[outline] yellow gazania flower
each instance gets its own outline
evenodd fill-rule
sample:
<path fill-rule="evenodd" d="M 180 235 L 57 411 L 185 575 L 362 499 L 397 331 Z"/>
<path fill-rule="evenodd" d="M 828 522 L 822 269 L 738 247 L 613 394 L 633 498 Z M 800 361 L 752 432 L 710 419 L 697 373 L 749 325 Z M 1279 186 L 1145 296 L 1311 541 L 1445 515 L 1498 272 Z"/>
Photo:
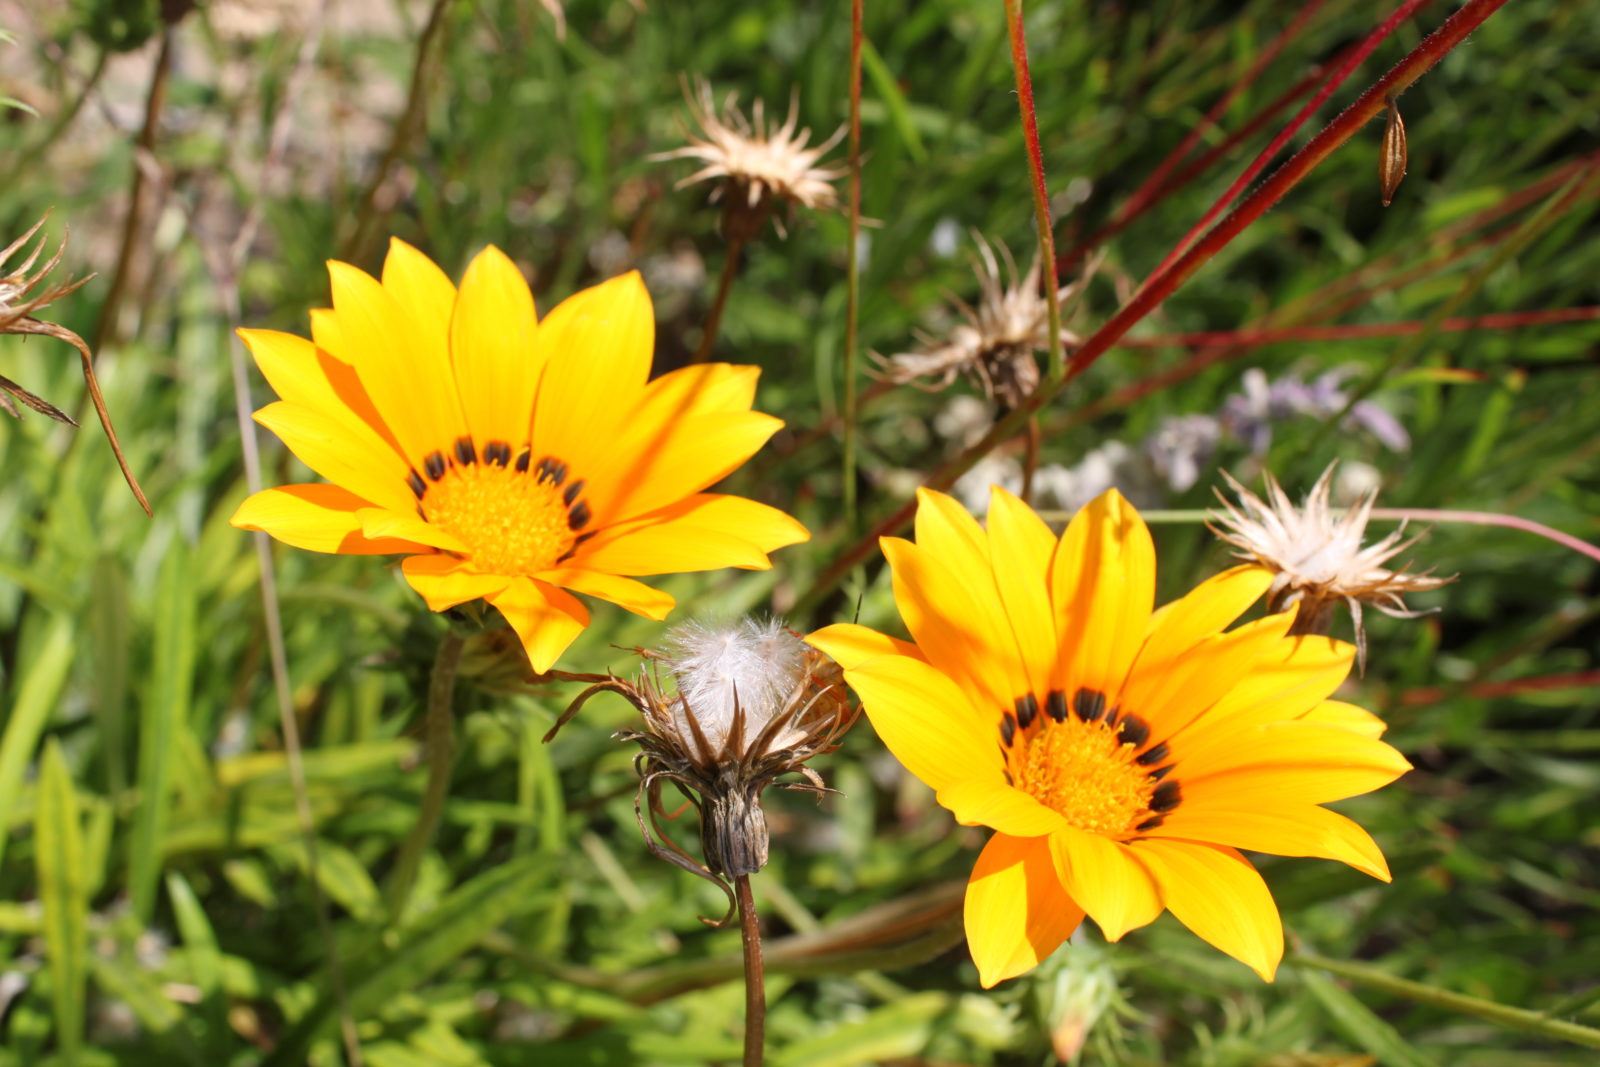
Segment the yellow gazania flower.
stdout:
<path fill-rule="evenodd" d="M 509 258 L 491 246 L 471 261 L 458 291 L 439 268 L 414 248 L 393 240 L 379 281 L 346 263 L 329 262 L 333 308 L 312 311 L 312 341 L 273 331 L 240 331 L 279 400 L 255 414 L 308 466 L 333 484 L 291 485 L 259 492 L 245 501 L 231 521 L 304 549 L 349 554 L 408 553 L 400 567 L 411 585 L 435 612 L 481 597 L 495 605 L 519 635 L 535 671 L 547 671 L 588 622 L 588 611 L 568 590 L 608 600 L 654 620 L 666 617 L 674 600 L 633 577 L 725 567 L 767 569 L 769 551 L 808 539 L 804 527 L 778 510 L 739 497 L 702 492 L 747 460 L 783 423 L 751 409 L 759 368 L 718 364 L 689 367 L 648 381 L 654 344 L 653 306 L 636 272 L 577 293 L 537 322 L 529 288 Z"/>
<path fill-rule="evenodd" d="M 1388 870 L 1375 842 L 1352 821 L 1318 805 L 1382 787 L 1410 767 L 1397 751 L 1377 739 L 1383 724 L 1359 708 L 1326 699 L 1349 672 L 1354 649 L 1326 637 L 1286 637 L 1293 611 L 1225 630 L 1271 585 L 1271 572 L 1244 565 L 1215 576 L 1181 599 L 1153 613 L 1155 560 L 1149 532 L 1135 510 L 1113 489 L 1080 511 L 1059 540 L 1025 504 L 997 487 L 991 499 L 987 533 L 954 499 L 921 491 L 915 542 L 884 538 L 896 601 L 915 644 L 851 624 L 829 626 L 807 639 L 839 662 L 885 744 L 961 823 L 995 828 L 971 876 L 964 910 L 969 945 L 985 987 L 1027 971 L 1062 943 L 1088 914 L 1112 941 L 1170 911 L 1196 934 L 1271 980 L 1282 954 L 1282 927 L 1267 885 L 1237 849 L 1336 859 L 1386 881 Z"/>

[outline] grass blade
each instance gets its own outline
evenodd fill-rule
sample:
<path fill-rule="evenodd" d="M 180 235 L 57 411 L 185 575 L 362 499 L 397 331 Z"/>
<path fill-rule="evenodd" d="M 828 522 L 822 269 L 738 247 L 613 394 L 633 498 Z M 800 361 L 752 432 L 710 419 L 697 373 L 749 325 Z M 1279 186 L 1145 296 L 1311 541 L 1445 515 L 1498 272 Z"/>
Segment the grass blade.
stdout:
<path fill-rule="evenodd" d="M 70 666 L 73 650 L 73 628 L 65 616 L 54 616 L 38 651 L 21 673 L 4 734 L 0 738 L 0 862 L 3 858 L 14 808 L 26 770 L 33 757 L 46 721 L 58 699 Z"/>
<path fill-rule="evenodd" d="M 44 937 L 48 953 L 59 1060 L 68 1067 L 78 1063 L 84 1032 L 88 945 L 87 919 L 88 903 L 82 835 L 77 800 L 69 773 L 54 737 L 46 745 L 40 771 L 35 826 L 35 856 L 38 878 L 38 891 L 44 918 Z"/>

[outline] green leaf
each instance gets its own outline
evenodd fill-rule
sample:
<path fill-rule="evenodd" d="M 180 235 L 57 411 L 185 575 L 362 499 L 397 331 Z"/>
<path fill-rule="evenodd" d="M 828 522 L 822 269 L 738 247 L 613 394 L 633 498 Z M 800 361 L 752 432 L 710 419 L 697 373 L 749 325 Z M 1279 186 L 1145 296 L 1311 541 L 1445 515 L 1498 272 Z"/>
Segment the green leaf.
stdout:
<path fill-rule="evenodd" d="M 0 737 L 0 861 L 3 861 L 4 851 L 24 773 L 33 757 L 43 728 L 60 695 L 73 655 L 73 628 L 69 619 L 63 616 L 51 616 L 45 636 L 30 658 L 22 663 L 4 735 Z"/>
<path fill-rule="evenodd" d="M 1354 1044 L 1376 1057 L 1384 1067 L 1438 1067 L 1435 1063 L 1411 1047 L 1395 1029 L 1360 1002 L 1353 994 L 1322 974 L 1305 970 L 1302 975 L 1305 984 L 1327 1015 L 1332 1025 Z"/>
<path fill-rule="evenodd" d="M 210 997 L 219 988 L 221 980 L 221 958 L 214 931 L 202 905 L 187 881 L 178 871 L 170 871 L 166 876 L 166 884 L 174 915 L 191 967 L 191 977 L 203 995 Z"/>
<path fill-rule="evenodd" d="M 864 40 L 862 50 L 862 65 L 876 92 L 881 96 L 891 123 L 904 142 L 908 154 L 915 163 L 921 164 L 927 162 L 928 154 L 913 120 L 907 99 L 876 49 L 869 40 Z"/>
<path fill-rule="evenodd" d="M 38 893 L 44 916 L 44 935 L 49 961 L 57 1043 L 62 1063 L 76 1065 L 83 1040 L 88 959 L 88 900 L 81 826 L 76 795 L 58 744 L 53 737 L 46 745 L 40 771 L 35 824 L 35 858 L 38 880 Z"/>

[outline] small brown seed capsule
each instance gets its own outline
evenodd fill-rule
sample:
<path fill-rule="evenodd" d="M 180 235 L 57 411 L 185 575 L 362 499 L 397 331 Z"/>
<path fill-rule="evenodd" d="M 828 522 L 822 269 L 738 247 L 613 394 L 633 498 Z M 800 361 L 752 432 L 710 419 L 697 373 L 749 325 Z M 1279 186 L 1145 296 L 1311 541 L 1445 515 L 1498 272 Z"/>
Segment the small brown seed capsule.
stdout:
<path fill-rule="evenodd" d="M 1387 120 L 1382 142 L 1380 161 L 1381 204 L 1386 207 L 1390 205 L 1397 189 L 1407 170 L 1407 144 L 1405 127 L 1394 98 L 1387 99 Z"/>

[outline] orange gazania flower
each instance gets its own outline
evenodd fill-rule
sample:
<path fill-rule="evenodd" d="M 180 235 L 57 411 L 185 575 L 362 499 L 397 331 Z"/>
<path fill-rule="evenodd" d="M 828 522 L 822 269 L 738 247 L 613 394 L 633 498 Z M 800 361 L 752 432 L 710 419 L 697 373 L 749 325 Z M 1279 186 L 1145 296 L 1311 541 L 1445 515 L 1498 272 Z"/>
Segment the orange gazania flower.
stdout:
<path fill-rule="evenodd" d="M 1397 751 L 1377 739 L 1383 724 L 1359 708 L 1327 699 L 1350 670 L 1354 649 L 1323 636 L 1288 637 L 1292 610 L 1226 630 L 1273 582 L 1270 571 L 1236 566 L 1154 613 L 1155 558 L 1149 532 L 1135 510 L 1113 489 L 1080 511 L 1059 540 L 1023 502 L 996 487 L 985 531 L 954 499 L 922 490 L 914 543 L 884 538 L 897 604 L 915 644 L 851 624 L 832 625 L 807 639 L 838 661 L 885 744 L 961 823 L 996 829 L 976 863 L 964 905 L 969 945 L 985 987 L 1025 972 L 1060 945 L 1088 914 L 1112 941 L 1170 911 L 1196 934 L 1271 980 L 1283 950 L 1281 922 L 1265 882 L 1237 849 L 1336 859 L 1386 881 L 1389 873 L 1378 847 L 1356 823 L 1319 805 L 1380 788 L 1410 767 Z"/>
<path fill-rule="evenodd" d="M 259 492 L 245 501 L 231 521 L 304 549 L 351 554 L 407 553 L 400 567 L 435 612 L 481 597 L 494 604 L 518 634 L 535 671 L 547 671 L 588 622 L 588 611 L 568 590 L 604 599 L 652 619 L 663 619 L 675 601 L 633 577 L 725 567 L 768 568 L 768 552 L 810 536 L 798 522 L 778 510 L 738 497 L 702 492 L 746 461 L 783 423 L 751 409 L 759 368 L 718 364 L 689 367 L 649 381 L 655 324 L 649 296 L 636 272 L 581 291 L 537 322 L 530 290 L 512 262 L 492 246 L 473 259 L 458 289 L 417 249 L 392 241 L 380 281 L 345 263 L 330 262 L 333 309 L 312 311 L 312 341 L 274 331 L 240 331 L 264 375 L 282 399 L 255 416 L 328 484 L 291 485 Z"/>

